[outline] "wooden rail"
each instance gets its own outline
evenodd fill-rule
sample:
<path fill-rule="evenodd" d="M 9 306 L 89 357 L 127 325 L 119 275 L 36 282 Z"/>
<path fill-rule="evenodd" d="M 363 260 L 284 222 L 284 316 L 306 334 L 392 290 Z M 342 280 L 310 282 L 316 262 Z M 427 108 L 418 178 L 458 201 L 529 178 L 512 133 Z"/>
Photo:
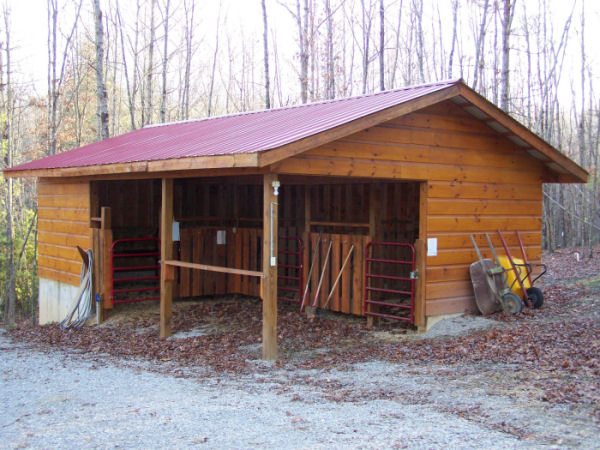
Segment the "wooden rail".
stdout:
<path fill-rule="evenodd" d="M 164 264 L 169 266 L 173 266 L 193 269 L 210 271 L 224 273 L 228 273 L 240 275 L 244 275 L 258 277 L 263 277 L 263 271 L 256 271 L 240 269 L 209 265 L 194 263 L 180 261 L 174 260 L 165 260 Z"/>

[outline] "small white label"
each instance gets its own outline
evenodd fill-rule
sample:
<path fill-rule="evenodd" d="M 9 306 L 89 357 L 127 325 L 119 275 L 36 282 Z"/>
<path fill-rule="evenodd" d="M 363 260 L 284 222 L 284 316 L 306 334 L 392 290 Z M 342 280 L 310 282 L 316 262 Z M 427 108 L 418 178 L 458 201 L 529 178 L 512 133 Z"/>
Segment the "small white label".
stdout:
<path fill-rule="evenodd" d="M 270 260 L 270 264 L 272 267 L 276 266 L 276 257 L 271 257 Z"/>
<path fill-rule="evenodd" d="M 427 241 L 427 256 L 437 256 L 437 238 L 428 238 Z"/>
<path fill-rule="evenodd" d="M 226 243 L 226 230 L 218 230 L 217 233 L 217 245 L 225 245 Z"/>
<path fill-rule="evenodd" d="M 172 240 L 175 242 L 180 241 L 180 226 L 179 222 L 175 221 L 172 224 Z"/>

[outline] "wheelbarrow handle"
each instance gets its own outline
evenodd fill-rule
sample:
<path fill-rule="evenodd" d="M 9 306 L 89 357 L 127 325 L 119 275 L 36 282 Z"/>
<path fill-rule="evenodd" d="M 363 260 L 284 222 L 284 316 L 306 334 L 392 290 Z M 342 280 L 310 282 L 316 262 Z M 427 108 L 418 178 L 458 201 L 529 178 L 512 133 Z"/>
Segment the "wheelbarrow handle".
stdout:
<path fill-rule="evenodd" d="M 472 233 L 470 236 L 474 247 L 480 262 L 482 262 L 481 263 L 483 267 L 483 258 L 478 246 Z"/>

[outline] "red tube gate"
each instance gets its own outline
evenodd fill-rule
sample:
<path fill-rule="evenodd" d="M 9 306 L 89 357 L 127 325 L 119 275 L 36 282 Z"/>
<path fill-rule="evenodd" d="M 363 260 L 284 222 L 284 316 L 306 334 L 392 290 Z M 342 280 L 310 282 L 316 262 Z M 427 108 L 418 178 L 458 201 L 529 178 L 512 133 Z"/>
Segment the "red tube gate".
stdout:
<path fill-rule="evenodd" d="M 113 304 L 128 303 L 155 300 L 160 300 L 160 295 L 145 295 L 160 292 L 160 239 L 152 237 L 153 238 L 128 238 L 115 240 L 111 246 L 110 251 L 111 285 L 111 294 L 110 299 Z M 116 288 L 120 285 L 122 287 L 124 283 L 134 283 L 133 287 Z M 135 293 L 142 293 L 142 296 L 135 296 Z M 123 274 L 117 277 L 116 274 Z M 116 260 L 120 263 L 115 264 Z"/>
<path fill-rule="evenodd" d="M 285 301 L 300 304 L 303 292 L 303 255 L 304 251 L 303 242 L 299 237 L 293 236 L 280 236 L 278 240 L 283 241 L 288 245 L 278 248 L 278 254 L 284 257 L 279 257 L 277 266 L 278 274 L 277 300 Z M 295 293 L 292 298 L 283 294 L 284 292 Z"/>
<path fill-rule="evenodd" d="M 415 250 L 413 245 L 406 243 L 384 242 L 370 242 L 366 245 L 365 254 L 364 315 L 369 316 L 405 321 L 414 324 L 415 281 L 416 277 L 415 266 Z M 371 311 L 370 305 L 376 306 L 377 310 Z M 373 299 L 374 294 L 379 298 Z M 394 298 L 385 298 L 386 295 Z"/>

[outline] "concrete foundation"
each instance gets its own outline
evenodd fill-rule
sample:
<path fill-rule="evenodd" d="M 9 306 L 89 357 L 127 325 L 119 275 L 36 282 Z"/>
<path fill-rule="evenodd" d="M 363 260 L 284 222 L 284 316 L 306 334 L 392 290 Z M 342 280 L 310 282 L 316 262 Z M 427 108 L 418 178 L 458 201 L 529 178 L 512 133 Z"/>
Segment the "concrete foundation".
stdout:
<path fill-rule="evenodd" d="M 57 281 L 43 278 L 39 278 L 39 294 L 38 298 L 39 312 L 39 324 L 43 325 L 49 323 L 62 321 L 72 307 L 78 292 L 78 287 Z"/>
<path fill-rule="evenodd" d="M 455 318 L 463 315 L 465 313 L 455 313 L 451 314 L 432 316 L 426 316 L 426 325 L 418 328 L 417 333 L 424 333 L 431 329 L 435 324 L 442 320 Z"/>

